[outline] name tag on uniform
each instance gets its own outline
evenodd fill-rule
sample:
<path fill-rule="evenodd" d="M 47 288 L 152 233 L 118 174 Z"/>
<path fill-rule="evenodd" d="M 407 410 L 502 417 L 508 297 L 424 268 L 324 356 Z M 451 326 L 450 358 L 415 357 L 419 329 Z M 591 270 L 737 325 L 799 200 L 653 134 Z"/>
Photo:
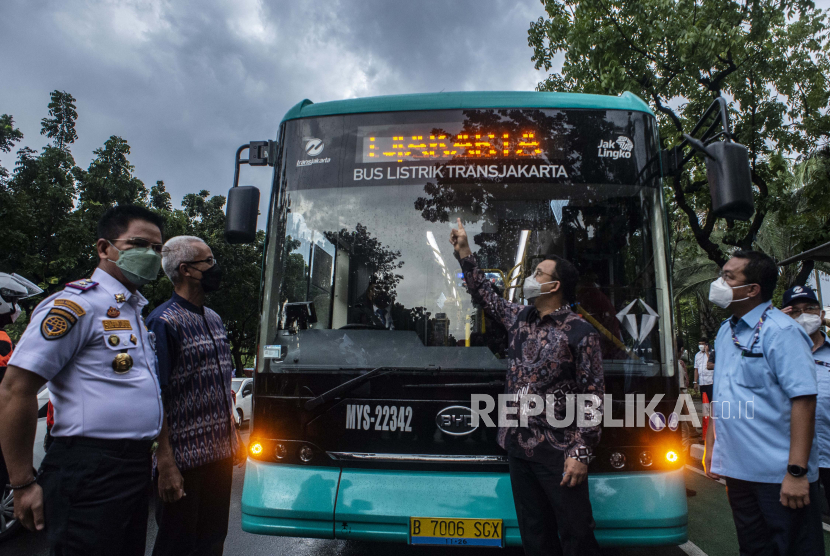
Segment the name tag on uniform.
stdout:
<path fill-rule="evenodd" d="M 129 320 L 103 320 L 104 331 L 128 330 L 132 330 L 131 324 Z"/>

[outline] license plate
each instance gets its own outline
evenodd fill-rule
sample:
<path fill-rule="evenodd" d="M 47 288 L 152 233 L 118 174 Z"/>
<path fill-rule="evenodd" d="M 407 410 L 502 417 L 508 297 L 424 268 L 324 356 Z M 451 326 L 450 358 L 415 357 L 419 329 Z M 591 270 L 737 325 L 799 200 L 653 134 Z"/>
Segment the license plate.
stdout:
<path fill-rule="evenodd" d="M 503 522 L 499 519 L 460 519 L 444 518 L 410 517 L 410 544 L 417 545 L 489 546 L 494 547 L 503 547 Z"/>

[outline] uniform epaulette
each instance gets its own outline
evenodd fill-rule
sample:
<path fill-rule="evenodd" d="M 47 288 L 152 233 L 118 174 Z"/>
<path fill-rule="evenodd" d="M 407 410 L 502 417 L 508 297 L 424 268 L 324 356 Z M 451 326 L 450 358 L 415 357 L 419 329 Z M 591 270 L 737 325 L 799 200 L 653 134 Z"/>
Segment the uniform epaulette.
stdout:
<path fill-rule="evenodd" d="M 95 288 L 98 284 L 98 282 L 93 281 L 90 279 L 83 279 L 75 281 L 66 284 L 66 287 L 73 288 L 82 291 L 86 291 Z"/>

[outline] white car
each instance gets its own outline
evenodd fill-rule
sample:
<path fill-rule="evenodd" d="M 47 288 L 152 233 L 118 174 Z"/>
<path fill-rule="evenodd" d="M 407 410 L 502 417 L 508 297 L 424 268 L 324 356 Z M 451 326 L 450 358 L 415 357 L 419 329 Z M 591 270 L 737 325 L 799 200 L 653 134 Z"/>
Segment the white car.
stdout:
<path fill-rule="evenodd" d="M 252 404 L 253 382 L 253 378 L 232 378 L 232 388 L 235 393 L 235 413 L 234 418 L 238 427 L 242 425 L 243 421 L 250 419 L 252 411 Z"/>
<path fill-rule="evenodd" d="M 14 519 L 14 513 L 13 494 L 11 490 L 5 488 L 6 480 L 3 480 L 2 491 L 2 497 L 0 497 L 0 543 L 13 535 L 22 527 L 18 520 Z M 43 444 L 46 432 L 46 419 L 47 403 L 49 399 L 49 390 L 44 387 L 38 395 L 38 420 L 33 453 L 33 465 L 35 469 L 39 468 L 45 453 Z"/>

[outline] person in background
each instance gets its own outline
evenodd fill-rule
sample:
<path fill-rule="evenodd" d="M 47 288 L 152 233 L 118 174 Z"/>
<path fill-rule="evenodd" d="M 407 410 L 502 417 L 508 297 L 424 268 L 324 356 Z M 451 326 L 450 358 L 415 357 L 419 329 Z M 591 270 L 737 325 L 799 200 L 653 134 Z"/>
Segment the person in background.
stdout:
<path fill-rule="evenodd" d="M 823 485 L 828 504 L 830 504 L 830 342 L 822 329 L 825 314 L 813 290 L 807 287 L 795 286 L 784 293 L 782 301 L 782 311 L 787 314 L 803 327 L 812 341 L 812 354 L 815 362 L 818 393 L 816 412 L 816 428 L 815 443 L 818 454 L 819 477 Z"/>
<path fill-rule="evenodd" d="M 1 384 L 14 349 L 14 345 L 11 339 L 4 329 L 7 326 L 15 323 L 21 312 L 18 302 L 23 299 L 42 293 L 41 289 L 31 282 L 16 274 L 0 273 L 0 382 Z M 9 478 L 3 457 L 0 451 L 0 491 L 5 501 L 8 491 L 7 485 Z"/>
<path fill-rule="evenodd" d="M 704 393 L 708 395 L 708 399 L 711 403 L 713 391 L 713 371 L 708 369 L 707 364 L 708 364 L 709 350 L 706 338 L 701 338 L 698 344 L 698 351 L 695 355 L 694 366 L 694 385 L 700 387 L 701 397 Z"/>
<path fill-rule="evenodd" d="M 201 555 L 222 556 L 228 526 L 233 464 L 245 465 L 246 449 L 233 420 L 234 408 L 232 383 L 233 367 L 226 330 L 218 314 L 204 305 L 206 294 L 218 290 L 221 285 L 221 271 L 209 247 L 197 236 L 180 236 L 170 239 L 164 246 L 162 266 L 175 288 L 170 300 L 160 305 L 150 314 L 147 323 L 155 337 L 158 360 L 159 381 L 163 392 L 164 416 L 155 463 L 157 535 L 153 555 Z M 199 404 L 192 404 L 193 399 L 202 400 Z"/>
<path fill-rule="evenodd" d="M 145 551 L 152 449 L 162 423 L 161 397 L 156 374 L 156 357 L 140 312 L 148 302 L 137 289 L 157 278 L 161 263 L 163 220 L 145 207 L 121 205 L 107 210 L 98 223 L 96 249 L 99 263 L 91 278 L 72 282 L 63 290 L 45 299 L 32 313 L 30 323 L 13 354 L 0 389 L 0 441 L 14 492 L 14 514 L 28 529 L 45 529 L 52 555 L 143 556 Z M 39 472 L 33 475 L 33 448 L 37 423 L 37 393 L 47 380 L 55 411 L 54 442 L 44 457 Z"/>
<path fill-rule="evenodd" d="M 768 554 L 810 556 L 824 555 L 824 549 L 818 479 L 818 450 L 813 447 L 817 389 L 814 360 L 811 351 L 813 344 L 804 329 L 770 304 L 778 279 L 778 267 L 770 257 L 759 252 L 738 250 L 723 266 L 721 277 L 710 286 L 710 301 L 733 314 L 720 327 L 715 343 L 718 356 L 715 367 L 712 420 L 706 434 L 704 464 L 707 476 L 717 479 L 725 476 L 728 496 L 742 556 Z M 747 417 L 750 400 L 752 418 Z"/>
<path fill-rule="evenodd" d="M 581 556 L 600 555 L 600 550 L 594 532 L 595 525 L 589 496 L 588 467 L 601 434 L 600 424 L 579 427 L 575 422 L 557 429 L 548 422 L 547 412 L 553 411 L 559 421 L 564 419 L 567 401 L 574 394 L 596 395 L 596 416 L 601 419 L 601 404 L 605 389 L 599 332 L 569 307 L 575 300 L 579 273 L 569 261 L 554 256 L 539 263 L 523 284 L 523 296 L 533 304 L 527 305 L 509 302 L 495 292 L 471 251 L 460 217 L 450 235 L 450 241 L 459 260 L 469 292 L 474 302 L 508 330 L 510 358 L 504 393 L 515 396 L 514 406 L 521 414 L 530 404 L 521 397 L 528 394 L 552 398 L 537 416 L 526 416 L 526 426 L 499 428 L 498 443 L 507 451 L 511 484 L 524 552 L 530 556 L 552 555 Z M 546 343 L 550 349 L 537 349 Z M 585 410 L 577 406 L 574 411 Z"/>

